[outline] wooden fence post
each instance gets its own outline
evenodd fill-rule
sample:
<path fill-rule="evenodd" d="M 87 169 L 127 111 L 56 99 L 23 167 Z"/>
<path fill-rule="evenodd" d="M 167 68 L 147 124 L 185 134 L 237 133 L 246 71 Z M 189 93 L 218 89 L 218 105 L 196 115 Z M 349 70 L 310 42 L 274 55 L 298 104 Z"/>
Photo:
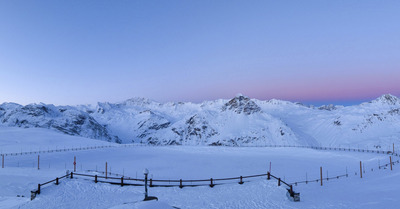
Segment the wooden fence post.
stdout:
<path fill-rule="evenodd" d="M 393 154 L 395 151 L 394 146 L 394 142 L 393 145 Z"/>
<path fill-rule="evenodd" d="M 73 176 L 73 172 L 72 171 L 70 177 L 72 180 Z"/>
<path fill-rule="evenodd" d="M 180 179 L 180 186 L 178 187 L 183 188 L 182 179 Z"/>
<path fill-rule="evenodd" d="M 362 162 L 360 160 L 360 178 L 362 178 Z"/>
<path fill-rule="evenodd" d="M 322 171 L 322 167 L 320 167 L 320 185 L 323 186 L 323 180 Z"/>
<path fill-rule="evenodd" d="M 270 172 L 268 172 L 267 175 L 267 180 L 270 180 Z"/>
<path fill-rule="evenodd" d="M 4 168 L 4 153 L 2 156 L 2 168 Z"/>
<path fill-rule="evenodd" d="M 241 176 L 240 175 L 240 180 L 239 184 L 243 184 L 243 179 L 242 181 L 243 177 Z"/>
<path fill-rule="evenodd" d="M 271 173 L 271 160 L 270 162 L 269 169 L 269 173 Z"/>
<path fill-rule="evenodd" d="M 392 160 L 391 156 L 389 156 L 390 158 L 390 167 L 392 171 Z"/>
<path fill-rule="evenodd" d="M 59 178 L 57 176 L 56 181 L 56 185 L 60 184 L 59 183 Z"/>
<path fill-rule="evenodd" d="M 278 186 L 282 185 L 281 184 L 281 178 L 278 178 Z"/>
<path fill-rule="evenodd" d="M 105 177 L 107 180 L 107 161 L 105 164 Z"/>
<path fill-rule="evenodd" d="M 306 171 L 306 182 L 304 183 L 308 184 L 308 176 Z"/>
<path fill-rule="evenodd" d="M 74 167 L 74 172 L 76 172 L 76 156 L 74 156 L 74 163 L 73 161 Z"/>
<path fill-rule="evenodd" d="M 38 183 L 38 188 L 37 193 L 40 194 L 41 185 L 39 184 Z"/>
<path fill-rule="evenodd" d="M 39 162 L 40 164 L 40 155 L 38 155 L 38 169 L 37 167 L 38 171 L 40 169 L 39 164 L 40 166 Z"/>
<path fill-rule="evenodd" d="M 123 177 L 121 177 L 121 188 L 124 184 L 123 181 Z"/>
<path fill-rule="evenodd" d="M 149 187 L 153 187 L 152 179 L 150 179 L 150 183 Z"/>
<path fill-rule="evenodd" d="M 210 185 L 209 185 L 211 188 L 214 187 L 213 180 L 213 178 L 210 178 Z"/>
<path fill-rule="evenodd" d="M 97 177 L 97 175 L 95 175 L 95 183 L 97 183 L 98 182 Z"/>

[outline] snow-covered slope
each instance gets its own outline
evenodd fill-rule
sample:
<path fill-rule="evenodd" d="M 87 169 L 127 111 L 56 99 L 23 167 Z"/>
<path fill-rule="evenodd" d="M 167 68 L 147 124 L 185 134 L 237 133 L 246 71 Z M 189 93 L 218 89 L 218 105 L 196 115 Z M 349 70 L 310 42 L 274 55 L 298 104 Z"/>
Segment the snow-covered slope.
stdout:
<path fill-rule="evenodd" d="M 282 119 L 295 133 L 297 138 L 304 140 L 309 140 L 313 139 L 321 145 L 333 146 L 334 145 L 355 145 L 357 144 L 369 146 L 376 146 L 382 144 L 389 144 L 400 141 L 400 103 L 398 98 L 392 95 L 383 95 L 375 100 L 358 105 L 345 107 L 341 106 L 325 106 L 318 108 L 310 108 L 286 102 L 268 102 L 258 101 L 263 110 L 274 116 Z"/>
<path fill-rule="evenodd" d="M 291 129 L 285 125 L 282 121 L 262 111 L 260 107 L 252 100 L 239 94 L 238 96 L 230 100 L 218 100 L 199 104 L 187 103 L 167 103 L 163 104 L 154 102 L 144 99 L 132 99 L 120 104 L 99 103 L 96 110 L 84 110 L 93 112 L 92 116 L 102 124 L 106 124 L 112 133 L 120 133 L 118 136 L 125 142 L 136 142 L 160 145 L 224 145 L 233 146 L 275 144 L 306 144 L 297 139 Z"/>
<path fill-rule="evenodd" d="M 37 104 L 32 104 L 24 106 L 12 103 L 5 103 L 0 106 L 0 120 L 3 125 L 25 128 L 42 128 L 53 129 L 69 135 L 76 135 L 91 138 L 119 142 L 118 136 L 111 136 L 106 128 L 98 123 L 89 113 L 81 111 L 74 107 L 62 106 L 57 107 L 53 105 Z"/>
<path fill-rule="evenodd" d="M 329 105 L 318 107 L 306 106 L 299 103 L 277 100 L 262 101 L 239 95 L 230 100 L 223 100 L 207 101 L 199 104 L 189 103 L 160 103 L 141 98 L 134 98 L 121 103 L 99 103 L 95 106 L 59 106 L 40 104 L 33 104 L 25 106 L 11 103 L 0 104 L 0 121 L 2 125 L 29 128 L 35 127 L 51 129 L 71 135 L 76 135 L 91 138 L 126 143 L 143 143 L 157 145 L 193 145 L 260 146 L 268 144 L 314 145 L 349 145 L 362 144 L 371 146 L 395 142 L 400 139 L 400 99 L 392 95 L 384 95 L 371 102 L 349 107 Z"/>
<path fill-rule="evenodd" d="M 52 131 L 52 130 L 40 128 L 36 128 L 23 129 L 15 127 L 0 127 L 0 154 L 11 153 L 15 153 L 37 151 L 42 151 L 55 150 L 64 148 L 80 148 L 84 147 L 105 146 L 115 146 L 115 143 L 85 138 L 85 137 L 72 136 Z"/>

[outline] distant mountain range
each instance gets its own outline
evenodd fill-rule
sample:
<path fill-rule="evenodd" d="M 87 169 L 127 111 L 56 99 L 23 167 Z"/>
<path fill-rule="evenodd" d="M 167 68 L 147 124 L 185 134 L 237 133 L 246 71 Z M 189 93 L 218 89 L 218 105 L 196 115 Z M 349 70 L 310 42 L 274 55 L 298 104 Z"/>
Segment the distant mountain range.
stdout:
<path fill-rule="evenodd" d="M 142 143 L 154 145 L 202 145 L 225 146 L 258 146 L 275 144 L 280 145 L 304 145 L 343 146 L 360 144 L 374 146 L 400 142 L 400 99 L 395 96 L 387 94 L 367 103 L 348 107 L 329 105 L 319 107 L 307 106 L 297 103 L 272 99 L 267 101 L 252 99 L 242 95 L 238 95 L 230 100 L 223 100 L 207 101 L 199 104 L 191 103 L 160 103 L 142 98 L 134 98 L 121 103 L 99 103 L 95 106 L 86 105 L 74 106 L 57 106 L 46 104 L 32 104 L 24 106 L 13 103 L 4 103 L 0 105 L 0 125 L 5 126 L 27 128 L 45 128 L 72 135 L 121 143 Z"/>

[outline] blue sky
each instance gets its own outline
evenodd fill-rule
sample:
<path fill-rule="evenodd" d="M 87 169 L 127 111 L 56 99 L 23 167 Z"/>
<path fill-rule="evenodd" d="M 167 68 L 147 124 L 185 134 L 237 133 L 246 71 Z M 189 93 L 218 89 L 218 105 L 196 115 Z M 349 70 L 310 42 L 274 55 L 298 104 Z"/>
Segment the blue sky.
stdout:
<path fill-rule="evenodd" d="M 220 98 L 230 98 L 240 93 L 259 99 L 269 99 L 273 98 L 317 104 L 324 103 L 351 104 L 372 99 L 386 93 L 400 96 L 400 23 L 400 1 L 356 1 L 352 0 L 332 1 L 317 0 L 313 1 L 69 1 L 18 0 L 8 1 L 0 0 L 0 102 L 15 102 L 24 104 L 38 102 L 61 104 L 83 104 L 104 101 L 116 102 L 135 97 L 144 97 L 160 101 L 187 101 L 198 102 Z"/>

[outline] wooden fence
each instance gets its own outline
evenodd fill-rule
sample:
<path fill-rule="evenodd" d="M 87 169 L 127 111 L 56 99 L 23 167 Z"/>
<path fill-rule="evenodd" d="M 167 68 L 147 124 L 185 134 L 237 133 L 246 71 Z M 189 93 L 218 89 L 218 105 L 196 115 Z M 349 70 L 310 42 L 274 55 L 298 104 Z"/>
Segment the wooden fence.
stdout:
<path fill-rule="evenodd" d="M 177 187 L 181 188 L 186 187 L 191 187 L 206 186 L 213 187 L 219 185 L 233 183 L 232 181 L 236 180 L 236 183 L 240 184 L 244 184 L 246 179 L 261 177 L 268 177 L 265 179 L 269 180 L 273 179 L 277 180 L 277 185 L 279 186 L 284 185 L 288 187 L 287 189 L 290 194 L 298 194 L 293 191 L 293 186 L 284 181 L 280 178 L 273 175 L 268 172 L 265 174 L 263 174 L 244 176 L 225 178 L 217 178 L 189 180 L 178 179 L 176 180 L 149 179 L 149 187 Z M 120 178 L 114 177 L 86 174 L 72 172 L 65 175 L 44 183 L 43 184 L 39 184 L 37 189 L 31 191 L 31 200 L 33 200 L 37 195 L 41 193 L 42 187 L 53 182 L 57 185 L 59 184 L 59 180 L 68 177 L 71 179 L 76 176 L 80 176 L 86 178 L 93 179 L 93 183 L 106 183 L 123 186 L 143 186 L 146 179 L 134 178 L 122 176 Z"/>

